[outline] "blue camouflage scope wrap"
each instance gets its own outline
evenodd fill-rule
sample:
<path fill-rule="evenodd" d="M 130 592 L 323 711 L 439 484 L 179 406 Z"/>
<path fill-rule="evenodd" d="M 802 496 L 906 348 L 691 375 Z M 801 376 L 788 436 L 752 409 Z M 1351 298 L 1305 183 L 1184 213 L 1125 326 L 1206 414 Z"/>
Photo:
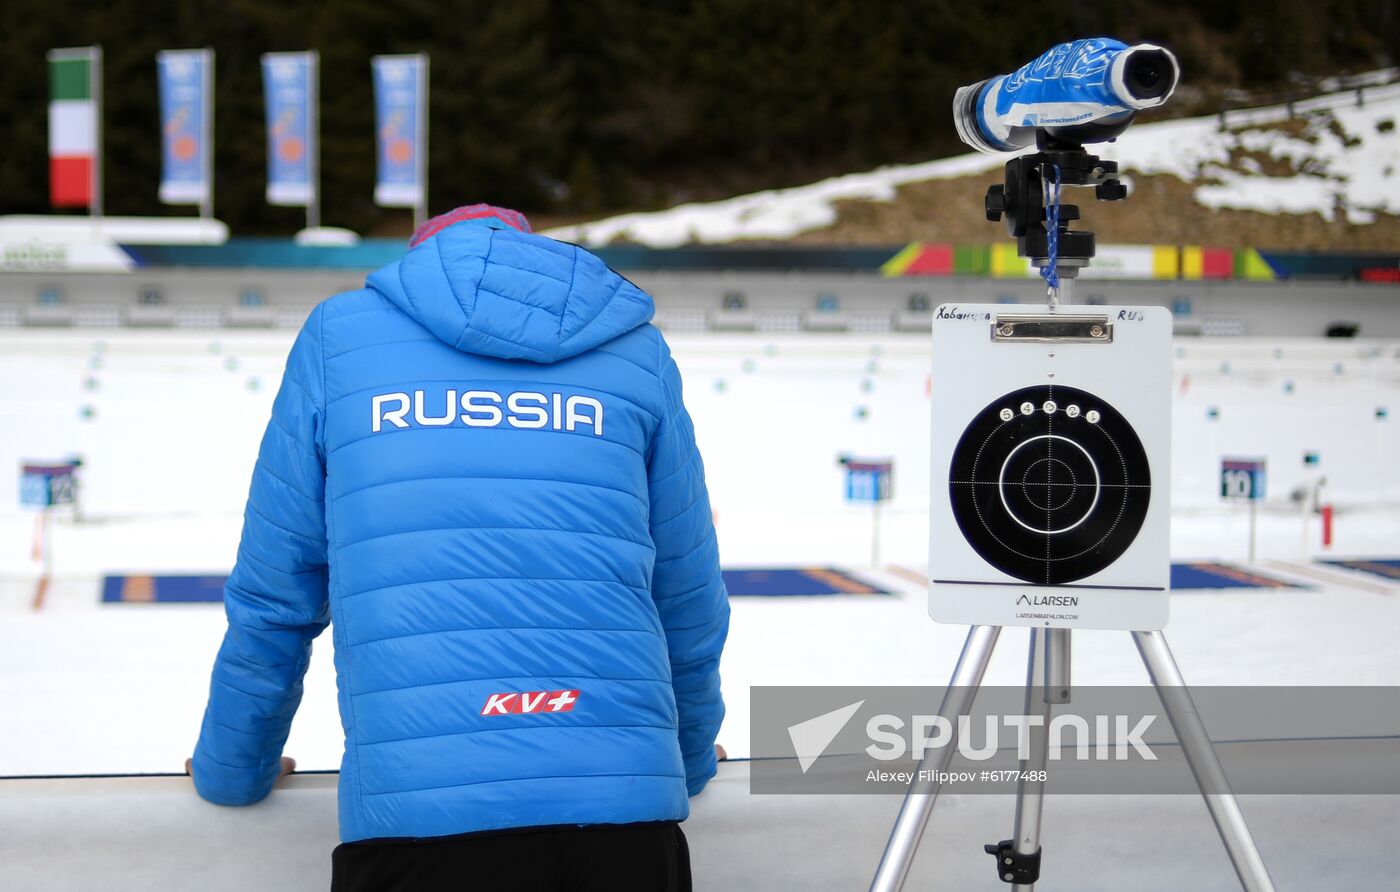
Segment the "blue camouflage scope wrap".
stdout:
<path fill-rule="evenodd" d="M 1034 143 L 1037 129 L 1079 142 L 1103 141 L 1117 135 L 1138 111 L 1163 104 L 1175 89 L 1180 73 L 1175 57 L 1164 48 L 1150 44 L 1130 46 L 1112 38 L 1096 37 L 1059 44 L 1011 74 L 994 77 L 959 89 L 954 98 L 954 118 L 961 140 L 980 151 L 991 153 L 1015 151 Z"/>

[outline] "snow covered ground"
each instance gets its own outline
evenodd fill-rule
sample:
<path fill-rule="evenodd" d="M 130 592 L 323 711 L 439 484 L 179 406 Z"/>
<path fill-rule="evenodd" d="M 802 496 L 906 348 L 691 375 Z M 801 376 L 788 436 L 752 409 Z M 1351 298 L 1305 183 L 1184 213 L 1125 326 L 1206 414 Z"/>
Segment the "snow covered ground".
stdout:
<path fill-rule="evenodd" d="M 1293 104 L 1229 112 L 1224 131 L 1219 116 L 1137 123 L 1115 142 L 1094 148 L 1101 157 L 1118 161 L 1131 185 L 1131 174 L 1171 174 L 1196 185 L 1196 200 L 1206 207 L 1295 214 L 1318 213 L 1329 221 L 1340 211 L 1351 223 L 1371 223 L 1377 210 L 1400 214 L 1400 84 L 1368 88 L 1361 106 L 1354 91 L 1325 95 Z M 714 202 L 685 204 L 659 212 L 627 214 L 548 231 L 552 237 L 593 246 L 625 241 L 656 247 L 732 242 L 747 239 L 784 239 L 836 223 L 836 202 L 846 200 L 891 201 L 900 185 L 977 174 L 1002 166 L 1009 156 L 974 153 L 910 165 L 899 165 L 835 177 L 805 186 L 759 192 Z M 1294 114 L 1302 125 L 1296 133 L 1281 127 Z"/>
<path fill-rule="evenodd" d="M 223 620 L 217 605 L 98 605 L 98 579 L 107 572 L 227 572 L 235 551 L 247 481 L 291 335 L 282 333 L 0 332 L 0 466 L 82 453 L 84 522 L 54 525 L 55 584 L 41 612 L 29 608 L 37 566 L 30 555 L 33 516 L 19 511 L 16 477 L 0 477 L 0 774 L 176 771 L 193 745 Z M 870 509 L 844 505 L 838 453 L 895 458 L 895 499 L 885 511 L 880 567 L 867 572 L 900 593 L 896 597 L 737 599 L 723 678 L 730 711 L 721 739 L 737 756 L 748 752 L 748 687 L 755 684 L 912 684 L 945 682 L 965 630 L 927 621 L 922 590 L 928 495 L 928 341 L 923 336 L 699 335 L 672 338 L 706 462 L 726 565 L 802 564 L 870 565 Z M 1302 451 L 1318 450 L 1338 508 L 1337 555 L 1400 555 L 1400 342 L 1191 339 L 1177 343 L 1173 549 L 1178 558 L 1239 558 L 1245 553 L 1245 514 L 1217 503 L 1218 462 L 1221 454 L 1268 455 L 1271 499 L 1260 521 L 1263 569 L 1317 588 L 1177 594 L 1168 631 L 1188 680 L 1198 684 L 1398 684 L 1400 666 L 1392 645 L 1400 631 L 1400 585 L 1299 563 L 1319 548 L 1316 522 L 1305 532 L 1287 492 L 1305 480 Z M 304 768 L 336 768 L 341 746 L 327 636 L 319 644 L 288 750 Z M 1076 678 L 1082 683 L 1138 682 L 1144 678 L 1127 635 L 1085 632 L 1076 638 Z M 1017 685 L 1024 673 L 1024 632 L 1006 634 L 988 680 Z"/>

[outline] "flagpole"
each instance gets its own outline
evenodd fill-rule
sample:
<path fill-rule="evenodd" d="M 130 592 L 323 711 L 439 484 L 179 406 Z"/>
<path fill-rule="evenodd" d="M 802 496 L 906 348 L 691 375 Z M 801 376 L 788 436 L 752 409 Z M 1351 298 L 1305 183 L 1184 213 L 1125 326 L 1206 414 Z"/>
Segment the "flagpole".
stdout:
<path fill-rule="evenodd" d="M 320 148 L 319 139 L 319 51 L 307 51 L 308 63 L 308 132 L 315 150 L 309 153 L 308 160 L 311 191 L 307 205 L 307 229 L 319 228 L 320 222 L 320 207 L 319 202 L 320 182 L 319 159 Z"/>
<path fill-rule="evenodd" d="M 203 105 L 202 138 L 204 177 L 204 190 L 200 206 L 200 216 L 207 220 L 213 218 L 214 192 L 213 163 L 214 143 L 213 139 L 214 99 L 214 61 L 215 57 L 213 49 L 207 47 L 202 50 L 203 62 Z"/>
<path fill-rule="evenodd" d="M 103 139 L 102 90 L 102 49 L 100 45 L 89 46 L 89 80 L 90 94 L 93 98 L 95 123 L 94 133 L 95 141 L 93 162 L 91 166 L 91 184 L 92 196 L 90 204 L 90 215 L 95 223 L 99 223 L 103 215 L 102 182 Z"/>
<path fill-rule="evenodd" d="M 421 105 L 418 123 L 418 170 L 419 194 L 414 213 L 414 226 L 415 230 L 426 222 L 427 216 L 428 190 L 427 165 L 429 125 L 429 57 L 427 53 L 419 53 L 420 64 L 418 68 L 419 90 Z"/>

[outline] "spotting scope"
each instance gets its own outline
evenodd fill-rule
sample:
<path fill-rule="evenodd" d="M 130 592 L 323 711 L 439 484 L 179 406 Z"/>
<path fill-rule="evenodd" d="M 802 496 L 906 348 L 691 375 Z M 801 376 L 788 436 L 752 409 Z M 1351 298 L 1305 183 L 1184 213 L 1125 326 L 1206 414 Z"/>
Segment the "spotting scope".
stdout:
<path fill-rule="evenodd" d="M 954 97 L 954 119 L 960 139 L 970 146 L 986 153 L 1012 152 L 1036 144 L 1038 132 L 1062 143 L 1081 145 L 1112 140 L 1129 127 L 1138 111 L 1164 104 L 1175 89 L 1181 72 L 1172 52 L 1152 44 L 1127 45 L 1109 37 L 1095 37 L 1059 44 L 1011 74 L 993 77 L 959 89 Z"/>

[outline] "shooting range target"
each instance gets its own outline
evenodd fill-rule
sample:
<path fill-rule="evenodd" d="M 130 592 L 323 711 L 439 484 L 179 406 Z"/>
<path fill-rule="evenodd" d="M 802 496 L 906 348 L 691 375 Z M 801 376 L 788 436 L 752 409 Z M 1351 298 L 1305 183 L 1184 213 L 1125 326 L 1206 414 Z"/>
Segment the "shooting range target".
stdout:
<path fill-rule="evenodd" d="M 989 564 L 1023 582 L 1055 586 L 1083 579 L 1107 568 L 1129 549 L 1144 524 L 1151 498 L 1151 478 L 1147 455 L 1137 434 L 1121 413 L 1101 397 L 1073 387 L 1047 384 L 1021 388 L 991 402 L 972 419 L 955 447 L 947 475 L 953 517 L 967 542 Z"/>

